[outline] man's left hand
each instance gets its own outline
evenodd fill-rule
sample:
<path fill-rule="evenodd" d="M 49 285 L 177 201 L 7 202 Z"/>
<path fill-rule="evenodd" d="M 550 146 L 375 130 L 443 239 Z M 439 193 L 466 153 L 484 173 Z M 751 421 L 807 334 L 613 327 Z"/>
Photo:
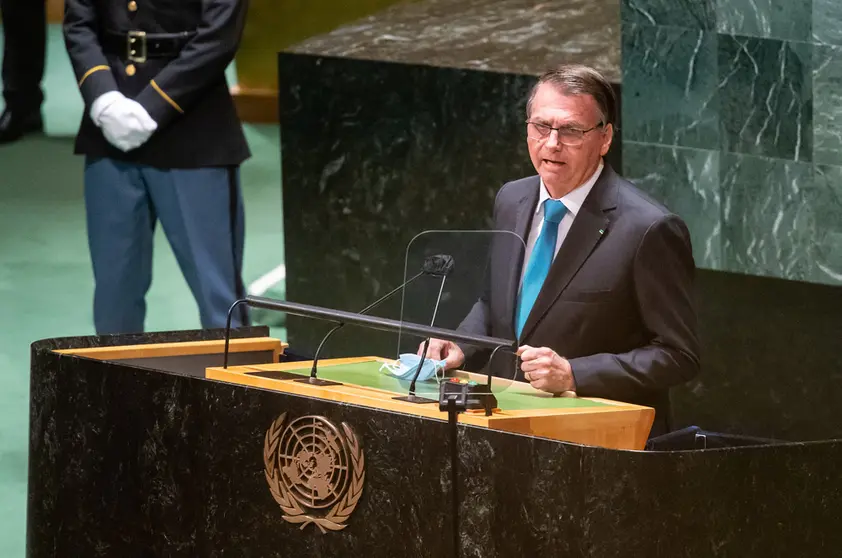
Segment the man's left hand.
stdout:
<path fill-rule="evenodd" d="M 567 391 L 575 391 L 575 382 L 570 363 L 548 347 L 535 348 L 525 345 L 518 348 L 517 355 L 521 357 L 522 363 L 521 368 L 524 373 L 525 378 L 534 388 L 551 393 L 561 393 Z"/>

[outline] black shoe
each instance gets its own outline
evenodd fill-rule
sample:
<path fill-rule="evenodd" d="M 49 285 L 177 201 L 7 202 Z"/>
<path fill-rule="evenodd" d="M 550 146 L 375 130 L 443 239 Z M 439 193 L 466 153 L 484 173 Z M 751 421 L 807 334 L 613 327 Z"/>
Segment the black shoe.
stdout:
<path fill-rule="evenodd" d="M 21 111 L 13 111 L 7 108 L 0 117 L 0 144 L 10 143 L 16 141 L 27 134 L 35 133 L 43 131 L 43 122 L 40 110 L 32 111 L 25 113 Z"/>

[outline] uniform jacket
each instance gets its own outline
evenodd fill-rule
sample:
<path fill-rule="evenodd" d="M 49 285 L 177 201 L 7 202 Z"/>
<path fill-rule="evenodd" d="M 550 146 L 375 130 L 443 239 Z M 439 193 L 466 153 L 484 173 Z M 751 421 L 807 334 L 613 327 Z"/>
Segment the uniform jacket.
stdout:
<path fill-rule="evenodd" d="M 191 168 L 209 166 L 238 165 L 250 155 L 224 73 L 239 45 L 247 8 L 246 0 L 65 0 L 64 32 L 67 48 L 86 108 L 75 145 L 75 153 L 97 157 L 110 157 L 163 168 Z M 99 95 L 116 89 L 140 103 L 157 123 L 158 128 L 147 143 L 126 154 L 110 145 L 88 115 L 91 104 Z"/>
<path fill-rule="evenodd" d="M 683 221 L 634 187 L 606 165 L 575 219 L 558 252 L 518 340 L 518 345 L 548 346 L 570 361 L 579 396 L 601 397 L 656 407 L 653 435 L 669 429 L 669 388 L 693 378 L 700 370 L 693 283 L 695 270 L 689 234 Z M 523 242 L 500 242 L 492 249 L 488 287 L 460 326 L 462 330 L 515 340 L 514 320 L 524 252 L 523 248 L 539 197 L 540 177 L 534 176 L 506 184 L 497 195 L 494 213 L 495 230 L 513 231 Z M 484 354 L 465 350 L 471 367 L 483 362 Z"/>

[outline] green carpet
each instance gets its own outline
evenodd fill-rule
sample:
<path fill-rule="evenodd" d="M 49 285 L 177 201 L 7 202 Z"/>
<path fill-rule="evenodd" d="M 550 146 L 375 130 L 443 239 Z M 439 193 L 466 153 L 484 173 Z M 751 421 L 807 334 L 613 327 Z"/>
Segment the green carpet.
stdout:
<path fill-rule="evenodd" d="M 44 108 L 46 136 L 29 138 L 16 144 L 0 147 L 0 308 L 3 314 L 0 329 L 0 518 L 0 558 L 24 557 L 25 551 L 26 493 L 28 432 L 29 344 L 35 340 L 58 336 L 93 334 L 91 307 L 93 281 L 86 241 L 82 180 L 82 159 L 72 155 L 72 143 L 83 107 L 57 25 L 50 29 L 45 85 L 46 97 Z M 283 235 L 280 181 L 279 133 L 276 126 L 245 126 L 253 157 L 241 168 L 246 212 L 246 239 L 244 278 L 247 285 L 283 263 Z M 155 246 L 153 283 L 148 298 L 147 330 L 191 329 L 199 327 L 198 311 L 165 238 L 159 226 Z M 284 338 L 283 329 L 273 329 L 273 334 Z"/>

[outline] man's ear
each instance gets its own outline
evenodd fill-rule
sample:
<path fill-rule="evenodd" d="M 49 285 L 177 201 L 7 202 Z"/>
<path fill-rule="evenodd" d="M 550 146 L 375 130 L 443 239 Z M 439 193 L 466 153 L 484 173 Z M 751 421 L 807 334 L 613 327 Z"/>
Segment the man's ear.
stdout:
<path fill-rule="evenodd" d="M 603 131 L 603 135 L 601 148 L 600 152 L 603 157 L 609 152 L 610 147 L 613 140 L 613 135 L 614 129 L 612 124 L 608 124 Z"/>

